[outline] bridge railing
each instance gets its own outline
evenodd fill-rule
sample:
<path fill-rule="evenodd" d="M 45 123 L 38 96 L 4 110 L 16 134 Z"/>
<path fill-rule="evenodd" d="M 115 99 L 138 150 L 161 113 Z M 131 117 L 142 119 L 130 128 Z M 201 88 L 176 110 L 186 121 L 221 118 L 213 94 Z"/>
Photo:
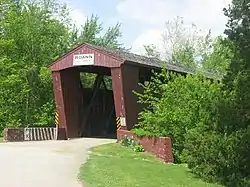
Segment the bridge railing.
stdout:
<path fill-rule="evenodd" d="M 8 142 L 25 141 L 34 141 L 51 140 L 57 140 L 58 138 L 58 128 L 54 127 L 38 127 L 34 128 L 31 127 L 27 128 L 8 128 L 4 129 L 4 141 Z"/>

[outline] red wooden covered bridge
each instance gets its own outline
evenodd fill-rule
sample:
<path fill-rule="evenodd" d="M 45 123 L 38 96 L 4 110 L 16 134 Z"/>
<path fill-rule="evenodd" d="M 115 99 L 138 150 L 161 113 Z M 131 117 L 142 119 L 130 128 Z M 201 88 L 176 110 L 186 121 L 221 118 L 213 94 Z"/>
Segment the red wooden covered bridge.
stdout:
<path fill-rule="evenodd" d="M 121 51 L 112 50 L 97 46 L 85 43 L 70 51 L 50 65 L 53 78 L 53 86 L 56 105 L 56 110 L 58 114 L 60 138 L 70 138 L 86 136 L 107 136 L 112 135 L 116 136 L 116 132 L 117 128 L 121 128 L 129 130 L 137 123 L 138 114 L 142 108 L 137 102 L 137 97 L 132 91 L 142 92 L 138 83 L 150 80 L 152 69 L 159 69 L 163 66 L 162 62 L 156 59 Z M 170 64 L 165 64 L 166 68 L 172 71 L 183 73 L 194 73 L 190 70 Z M 87 87 L 83 80 L 87 79 L 82 79 L 83 73 L 95 73 L 95 81 Z M 107 88 L 109 82 L 113 82 L 111 88 Z"/>

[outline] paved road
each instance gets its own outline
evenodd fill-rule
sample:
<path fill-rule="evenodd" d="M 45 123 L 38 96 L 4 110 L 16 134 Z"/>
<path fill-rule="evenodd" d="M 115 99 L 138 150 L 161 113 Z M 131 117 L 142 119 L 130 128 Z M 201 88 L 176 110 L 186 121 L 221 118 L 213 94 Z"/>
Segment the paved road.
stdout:
<path fill-rule="evenodd" d="M 0 187 L 82 187 L 82 184 L 76 179 L 81 165 L 87 159 L 88 153 L 88 149 L 95 146 L 107 143 L 115 142 L 115 140 L 101 139 L 95 139 L 86 138 L 82 139 L 78 139 L 66 141 L 54 141 L 32 142 L 8 143 L 0 144 Z"/>

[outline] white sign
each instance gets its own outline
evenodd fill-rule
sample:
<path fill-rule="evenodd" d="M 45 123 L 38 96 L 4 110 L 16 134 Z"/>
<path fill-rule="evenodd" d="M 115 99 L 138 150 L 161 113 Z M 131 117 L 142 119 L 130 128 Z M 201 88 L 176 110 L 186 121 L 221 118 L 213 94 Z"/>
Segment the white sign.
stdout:
<path fill-rule="evenodd" d="M 90 65 L 94 65 L 94 54 L 77 54 L 79 55 L 74 55 L 73 58 L 73 66 L 79 66 Z"/>
<path fill-rule="evenodd" d="M 125 117 L 120 117 L 121 122 L 121 126 L 126 126 L 126 121 Z"/>

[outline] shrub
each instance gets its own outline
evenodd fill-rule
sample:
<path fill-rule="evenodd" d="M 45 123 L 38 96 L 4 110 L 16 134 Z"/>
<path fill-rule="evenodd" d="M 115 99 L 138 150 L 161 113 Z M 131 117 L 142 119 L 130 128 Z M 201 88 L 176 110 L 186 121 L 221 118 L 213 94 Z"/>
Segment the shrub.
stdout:
<path fill-rule="evenodd" d="M 248 109 L 247 109 L 249 101 L 243 92 L 237 93 L 238 86 L 237 85 L 240 80 L 236 79 L 234 82 L 235 86 L 233 91 L 226 90 L 222 92 L 220 98 L 215 107 L 217 111 L 217 116 L 214 121 L 207 124 L 205 126 L 199 125 L 199 128 L 188 131 L 185 146 L 188 164 L 194 173 L 210 181 L 216 181 L 224 184 L 227 186 L 233 187 L 250 186 L 250 132 Z"/>
<path fill-rule="evenodd" d="M 148 136 L 167 136 L 172 138 L 173 146 L 173 151 L 175 162 L 187 162 L 189 168 L 197 175 L 209 181 L 222 183 L 230 187 L 235 187 L 250 186 L 250 139 L 249 112 L 248 108 L 249 104 L 249 100 L 245 92 L 238 92 L 239 86 L 244 85 L 246 81 L 241 77 L 234 81 L 235 87 L 232 91 L 225 90 L 224 85 L 217 81 L 212 81 L 200 75 L 191 75 L 183 76 L 169 73 L 164 70 L 161 73 L 156 75 L 148 86 L 144 86 L 144 94 L 138 94 L 140 103 L 147 104 L 146 109 L 139 114 L 139 122 L 133 132 L 139 136 L 147 135 Z"/>
<path fill-rule="evenodd" d="M 218 182 L 234 187 L 249 186 L 250 166 L 249 150 L 250 144 L 250 128 L 238 130 L 230 134 L 223 134 L 213 130 L 207 131 L 199 130 L 198 128 L 192 130 L 187 133 L 187 138 L 186 147 L 189 147 L 185 151 L 187 162 L 190 169 L 196 174 L 200 176 L 209 181 L 214 181 Z"/>
<path fill-rule="evenodd" d="M 135 145 L 133 148 L 134 151 L 137 152 L 144 152 L 145 150 L 142 145 Z"/>
<path fill-rule="evenodd" d="M 144 87 L 144 94 L 137 94 L 139 97 L 139 102 L 148 106 L 139 115 L 139 122 L 133 131 L 139 136 L 145 135 L 150 136 L 156 136 L 171 137 L 173 142 L 173 151 L 175 162 L 181 162 L 181 158 L 185 160 L 184 156 L 181 156 L 184 149 L 185 149 L 184 144 L 186 140 L 186 134 L 188 130 L 196 128 L 198 126 L 208 124 L 216 118 L 216 102 L 220 97 L 220 83 L 216 81 L 213 82 L 201 75 L 190 75 L 184 76 L 168 72 L 164 69 L 160 74 L 156 74 L 149 85 Z"/>
<path fill-rule="evenodd" d="M 149 136 L 153 137 L 158 135 L 152 133 L 152 132 L 145 130 L 142 128 L 135 128 L 130 131 L 134 133 L 138 136 L 148 136 L 151 137 Z"/>

